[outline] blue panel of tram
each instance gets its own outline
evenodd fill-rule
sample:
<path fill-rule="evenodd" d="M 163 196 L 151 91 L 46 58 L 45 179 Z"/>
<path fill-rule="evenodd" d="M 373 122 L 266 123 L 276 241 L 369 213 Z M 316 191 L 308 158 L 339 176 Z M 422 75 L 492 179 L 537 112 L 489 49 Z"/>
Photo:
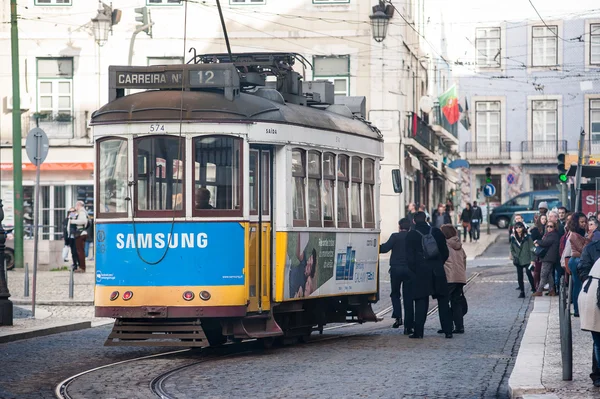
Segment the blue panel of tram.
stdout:
<path fill-rule="evenodd" d="M 130 223 L 99 223 L 96 227 L 96 281 L 97 285 L 118 286 L 211 286 L 244 285 L 244 227 L 236 222 L 198 223 L 194 222 L 176 223 L 172 227 L 171 223 L 138 223 L 134 225 Z"/>

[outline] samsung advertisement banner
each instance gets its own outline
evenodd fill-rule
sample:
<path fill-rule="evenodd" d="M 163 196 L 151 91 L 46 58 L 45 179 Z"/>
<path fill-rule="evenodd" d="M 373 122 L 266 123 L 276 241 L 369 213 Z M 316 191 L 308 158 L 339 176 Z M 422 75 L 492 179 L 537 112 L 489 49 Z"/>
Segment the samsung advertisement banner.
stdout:
<path fill-rule="evenodd" d="M 378 234 L 365 233 L 333 233 L 305 232 L 303 233 L 288 233 L 284 294 L 285 299 L 353 293 L 366 293 L 377 292 L 377 268 L 379 247 Z"/>
<path fill-rule="evenodd" d="M 171 223 L 136 223 L 135 227 L 131 224 L 96 224 L 96 248 L 97 264 L 104 266 L 96 271 L 96 283 L 100 285 L 123 286 L 181 286 L 196 285 L 201 286 L 244 285 L 244 228 L 240 223 L 175 223 L 172 227 Z"/>

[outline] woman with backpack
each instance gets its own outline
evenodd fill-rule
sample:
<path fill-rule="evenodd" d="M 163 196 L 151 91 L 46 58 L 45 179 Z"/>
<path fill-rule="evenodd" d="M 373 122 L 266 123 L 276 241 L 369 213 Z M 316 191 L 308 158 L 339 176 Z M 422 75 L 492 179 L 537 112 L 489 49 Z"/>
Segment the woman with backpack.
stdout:
<path fill-rule="evenodd" d="M 513 261 L 513 263 L 517 270 L 518 284 L 520 292 L 519 298 L 525 298 L 524 283 L 523 273 L 526 272 L 531 287 L 531 291 L 535 293 L 535 288 L 533 276 L 531 268 L 533 264 L 535 257 L 532 251 L 534 247 L 533 241 L 527 230 L 522 222 L 517 222 L 514 227 L 510 240 L 510 249 Z"/>
<path fill-rule="evenodd" d="M 559 260 L 559 245 L 560 237 L 558 232 L 556 222 L 548 221 L 545 226 L 546 232 L 541 240 L 538 240 L 534 242 L 537 254 L 541 258 L 542 264 L 542 268 L 540 276 L 540 281 L 536 291 L 532 296 L 542 296 L 542 292 L 545 284 L 549 284 L 549 289 L 548 296 L 556 296 L 553 273 L 554 266 Z"/>

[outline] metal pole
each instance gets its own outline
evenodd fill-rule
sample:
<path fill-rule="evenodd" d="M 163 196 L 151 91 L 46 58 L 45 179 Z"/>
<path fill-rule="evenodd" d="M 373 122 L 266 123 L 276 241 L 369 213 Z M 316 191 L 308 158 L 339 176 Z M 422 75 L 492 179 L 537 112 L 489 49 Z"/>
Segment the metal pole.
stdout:
<path fill-rule="evenodd" d="M 29 267 L 27 262 L 25 265 L 24 284 L 24 297 L 29 297 Z"/>
<path fill-rule="evenodd" d="M 221 7 L 220 2 L 220 0 L 216 0 L 220 18 L 221 23 L 225 40 L 229 57 L 229 62 L 233 62 L 231 49 L 229 41 L 226 27 Z"/>
<path fill-rule="evenodd" d="M 2 199 L 0 199 L 0 266 L 2 269 L 0 272 L 0 326 L 9 326 L 13 325 L 13 303 L 9 300 L 10 294 L 6 279 L 4 263 L 5 258 L 4 257 L 6 237 L 6 232 L 2 226 L 2 222 L 4 218 Z"/>
<path fill-rule="evenodd" d="M 489 208 L 490 206 L 489 201 L 489 197 L 486 196 L 486 205 L 487 223 L 487 235 L 489 235 L 491 234 L 490 225 L 490 212 Z"/>
<path fill-rule="evenodd" d="M 70 268 L 70 272 L 69 289 L 69 298 L 72 299 L 73 299 L 74 293 L 74 269 L 72 268 Z"/>
<path fill-rule="evenodd" d="M 579 143 L 578 160 L 575 185 L 576 189 L 576 194 L 575 211 L 580 213 L 581 209 L 581 186 L 580 188 L 582 171 L 583 161 L 583 153 L 585 141 L 585 131 L 581 128 Z"/>
<path fill-rule="evenodd" d="M 154 25 L 154 23 L 150 23 L 150 24 L 143 25 L 137 28 L 132 35 L 130 42 L 128 60 L 128 65 L 131 66 L 132 62 L 133 52 L 135 40 L 137 34 L 145 30 L 153 25 Z"/>
<path fill-rule="evenodd" d="M 36 179 L 35 192 L 34 215 L 34 250 L 33 259 L 32 304 L 32 317 L 35 317 L 36 289 L 38 259 L 39 227 L 39 212 L 40 208 L 39 204 L 40 192 L 40 173 L 42 142 L 41 135 L 38 130 L 35 134 L 36 136 Z"/>
<path fill-rule="evenodd" d="M 12 72 L 12 94 L 13 98 L 12 121 L 13 173 L 14 187 L 14 240 L 15 268 L 23 267 L 23 198 L 22 175 L 22 150 L 21 141 L 22 137 L 21 126 L 20 91 L 19 64 L 18 30 L 17 23 L 17 0 L 11 0 L 10 4 L 11 8 L 11 50 Z"/>

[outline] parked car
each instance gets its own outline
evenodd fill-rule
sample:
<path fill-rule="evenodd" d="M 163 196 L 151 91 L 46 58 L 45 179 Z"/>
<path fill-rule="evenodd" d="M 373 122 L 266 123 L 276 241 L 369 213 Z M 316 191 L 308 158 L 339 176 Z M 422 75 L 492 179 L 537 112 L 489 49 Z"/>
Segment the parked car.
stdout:
<path fill-rule="evenodd" d="M 531 211 L 527 211 L 515 212 L 513 215 L 509 224 L 509 237 L 512 233 L 515 222 L 515 218 L 517 215 L 521 215 L 526 226 L 527 226 L 528 230 L 532 228 L 533 227 L 533 223 L 534 217 L 538 212 L 537 210 L 533 210 Z"/>
<path fill-rule="evenodd" d="M 523 193 L 515 197 L 492 210 L 490 216 L 490 223 L 497 226 L 499 228 L 507 228 L 515 212 L 530 211 L 537 211 L 540 202 L 544 201 L 548 202 L 549 209 L 562 206 L 560 199 L 560 194 L 558 190 L 546 190 L 544 191 L 535 191 Z"/>

